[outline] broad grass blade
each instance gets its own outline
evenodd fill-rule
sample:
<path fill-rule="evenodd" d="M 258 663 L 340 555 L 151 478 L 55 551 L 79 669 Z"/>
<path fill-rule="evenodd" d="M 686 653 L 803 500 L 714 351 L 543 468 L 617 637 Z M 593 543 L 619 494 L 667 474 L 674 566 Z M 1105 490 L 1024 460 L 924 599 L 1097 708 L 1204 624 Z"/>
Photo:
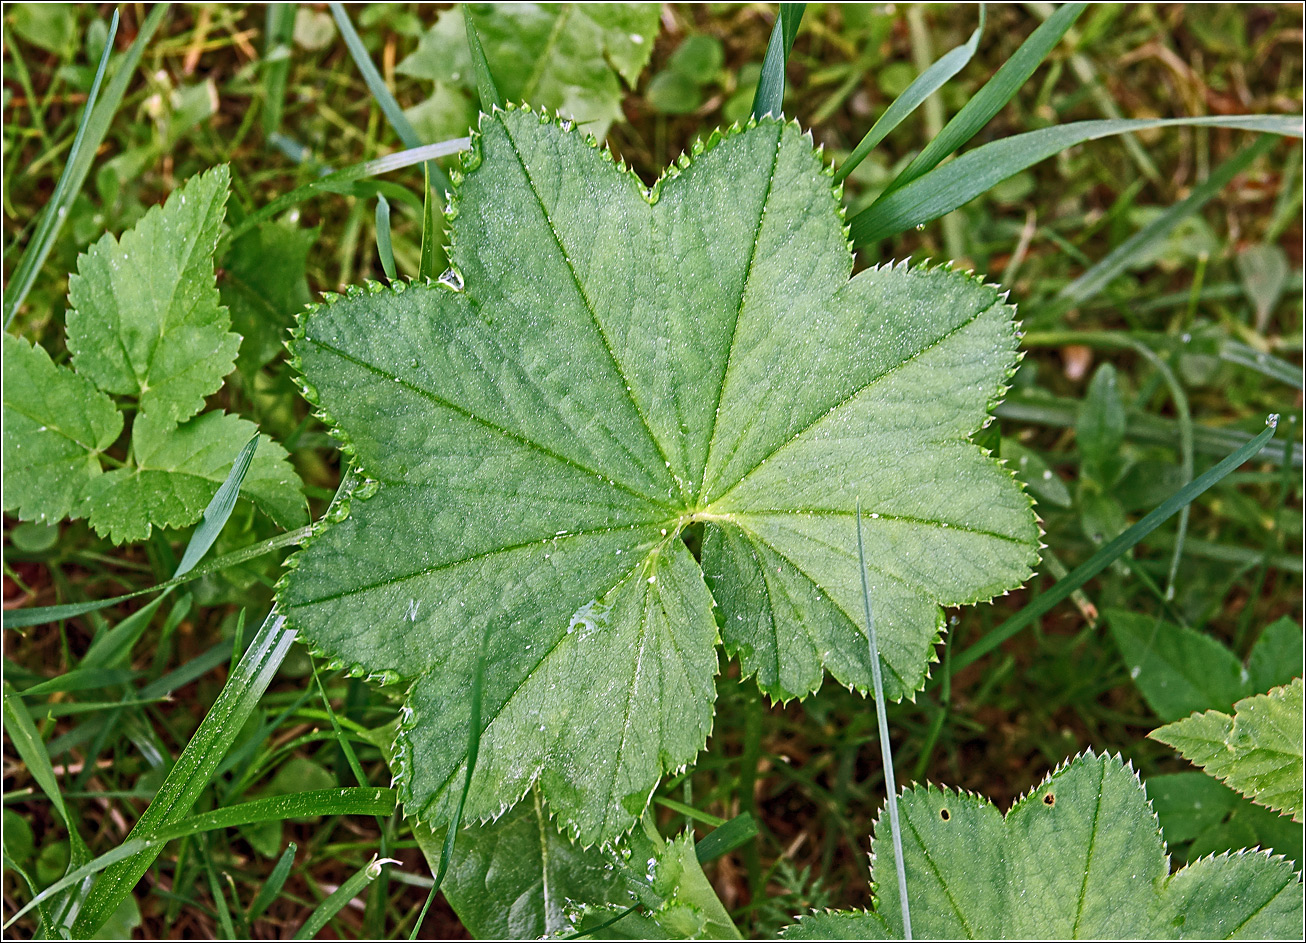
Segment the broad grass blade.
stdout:
<path fill-rule="evenodd" d="M 477 87 L 481 110 L 487 113 L 492 112 L 495 107 L 502 108 L 504 103 L 495 83 L 484 52 L 475 23 L 468 7 L 464 4 L 463 13 L 467 38 L 476 79 Z"/>
<path fill-rule="evenodd" d="M 979 147 L 887 194 L 849 221 L 853 245 L 864 245 L 931 221 L 959 207 L 1009 177 L 1072 146 L 1105 137 L 1152 128 L 1190 126 L 1220 127 L 1296 137 L 1302 136 L 1302 117 L 1261 115 L 1160 119 L 1099 120 L 1076 122 L 1011 136 Z"/>
<path fill-rule="evenodd" d="M 753 103 L 752 114 L 755 119 L 768 114 L 778 116 L 782 114 L 785 82 L 785 70 L 806 4 L 782 3 L 770 37 Z"/>
<path fill-rule="evenodd" d="M 390 217 L 390 206 L 384 195 L 378 194 L 375 217 L 376 237 L 378 252 L 383 270 L 388 279 L 396 278 L 396 270 L 391 240 Z"/>

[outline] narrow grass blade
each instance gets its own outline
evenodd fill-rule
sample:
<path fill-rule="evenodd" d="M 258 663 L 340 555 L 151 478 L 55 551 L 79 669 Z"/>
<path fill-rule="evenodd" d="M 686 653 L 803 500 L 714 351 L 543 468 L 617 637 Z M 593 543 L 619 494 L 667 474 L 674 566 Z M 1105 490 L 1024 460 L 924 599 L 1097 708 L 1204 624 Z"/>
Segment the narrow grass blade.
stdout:
<path fill-rule="evenodd" d="M 3 925 L 6 929 L 33 907 L 88 876 L 110 869 L 135 855 L 147 854 L 152 860 L 168 842 L 191 835 L 263 822 L 324 815 L 383 815 L 392 813 L 397 802 L 394 790 L 374 787 L 360 788 L 315 790 L 249 801 L 184 819 L 148 837 L 132 838 L 60 879 L 30 901 Z M 74 925 L 74 935 L 81 936 L 77 929 L 85 910 Z M 88 907 L 101 886 L 98 881 Z"/>
<path fill-rule="evenodd" d="M 5 328 L 9 325 L 35 280 L 63 224 L 110 126 L 145 49 L 168 12 L 170 4 L 160 3 L 152 9 L 128 51 L 117 64 L 114 76 L 92 110 L 89 97 L 83 117 L 84 128 L 79 128 L 80 145 L 75 143 L 69 154 L 68 162 L 33 236 L 5 291 Z M 113 37 L 111 33 L 105 48 L 105 56 L 112 49 Z"/>
<path fill-rule="evenodd" d="M 752 114 L 755 119 L 767 115 L 782 115 L 786 65 L 806 4 L 785 3 L 780 5 L 780 9 L 770 37 L 753 103 Z"/>
<path fill-rule="evenodd" d="M 4 325 L 6 330 L 30 289 L 53 244 L 71 203 L 84 178 L 84 170 L 80 176 L 77 172 L 80 160 L 88 147 L 91 152 L 97 149 L 103 134 L 88 145 L 86 138 L 119 24 L 119 11 L 114 10 L 107 38 L 68 157 L 68 161 L 31 240 L 6 291 L 5 318 Z"/>
<path fill-rule="evenodd" d="M 279 549 L 300 544 L 311 535 L 312 526 L 279 535 L 221 556 L 206 564 L 197 566 L 182 575 L 157 585 L 106 599 L 4 611 L 3 629 L 18 629 L 76 617 L 100 610 L 142 596 L 164 591 L 201 577 L 244 563 Z"/>
<path fill-rule="evenodd" d="M 374 857 L 370 862 L 339 886 L 336 891 L 323 900 L 300 928 L 292 939 L 305 940 L 314 938 L 343 907 L 381 874 L 383 866 L 387 864 L 401 864 L 395 859 Z"/>
<path fill-rule="evenodd" d="M 424 177 L 423 223 L 418 278 L 438 279 L 439 274 L 437 258 L 440 254 L 439 248 L 443 242 L 440 229 L 442 216 L 431 189 L 432 182 L 428 169 Z"/>
<path fill-rule="evenodd" d="M 887 705 L 884 698 L 882 672 L 874 623 L 864 550 L 860 503 L 859 499 L 856 510 L 857 540 L 870 657 L 878 728 L 886 792 L 886 806 L 889 812 L 891 833 L 894 852 L 905 940 L 913 940 L 911 924 L 897 802 L 898 796 L 894 773 L 887 717 Z"/>
<path fill-rule="evenodd" d="M 1032 33 L 1016 51 L 890 185 L 887 192 L 892 192 L 929 172 L 978 133 L 1011 99 L 1059 42 L 1088 4 L 1082 3 L 1068 3 L 1061 7 Z"/>
<path fill-rule="evenodd" d="M 128 838 L 151 838 L 183 817 L 207 785 L 212 774 L 268 686 L 294 640 L 296 632 L 284 628 L 284 618 L 272 610 L 215 702 Z M 86 936 L 96 931 L 112 914 L 156 858 L 161 846 L 153 846 L 112 866 L 97 881 L 75 923 L 74 935 Z"/>
<path fill-rule="evenodd" d="M 741 813 L 713 830 L 695 845 L 696 855 L 701 865 L 727 854 L 755 838 L 759 832 L 755 819 L 749 813 Z"/>
<path fill-rule="evenodd" d="M 1278 415 L 1272 415 L 1267 422 L 1267 428 L 1206 472 L 1199 476 L 1098 551 L 1059 581 L 954 659 L 953 671 L 960 671 L 988 653 L 1047 612 L 1107 567 L 1181 509 L 1258 453 L 1274 434 L 1278 419 Z"/>
<path fill-rule="evenodd" d="M 435 896 L 441 886 L 451 860 L 456 837 L 461 824 L 461 819 L 479 752 L 479 747 L 482 731 L 480 722 L 483 696 L 485 668 L 488 652 L 490 633 L 488 627 L 483 635 L 471 692 L 467 765 L 463 787 L 455 810 L 449 824 L 442 850 L 439 865 L 426 901 L 411 931 L 409 939 L 415 940 Z"/>
<path fill-rule="evenodd" d="M 285 91 L 291 63 L 291 52 L 293 41 L 293 29 L 297 4 L 276 2 L 266 5 L 265 16 L 263 58 L 263 76 L 264 90 L 262 120 L 265 138 L 270 141 L 280 130 L 284 105 Z"/>
<path fill-rule="evenodd" d="M 502 108 L 504 103 L 495 83 L 484 52 L 474 20 L 468 7 L 463 5 L 463 15 L 467 38 L 474 70 L 481 110 L 487 113 L 491 113 L 495 107 Z"/>
<path fill-rule="evenodd" d="M 332 2 L 329 6 L 351 56 L 390 125 L 407 149 L 418 148 L 423 143 L 379 73 L 341 3 Z M 428 171 L 442 193 L 451 188 L 450 180 L 441 167 L 428 161 Z"/>
<path fill-rule="evenodd" d="M 834 174 L 833 180 L 837 183 L 847 177 L 877 145 L 932 94 L 940 88 L 970 62 L 976 52 L 985 26 L 987 6 L 980 4 L 979 24 L 966 43 L 953 49 L 936 61 L 915 79 L 907 89 L 894 100 Z"/>
<path fill-rule="evenodd" d="M 391 240 L 390 221 L 390 206 L 384 195 L 378 195 L 375 219 L 376 237 L 378 252 L 383 270 L 387 278 L 392 279 L 396 278 L 396 271 Z"/>
<path fill-rule="evenodd" d="M 3 699 L 3 713 L 6 733 L 28 771 L 48 798 L 68 830 L 71 846 L 81 852 L 85 861 L 89 857 L 89 853 L 68 812 L 45 746 L 25 705 L 19 697 L 12 694 L 6 694 Z"/>
<path fill-rule="evenodd" d="M 298 846 L 293 842 L 288 845 L 252 902 L 246 914 L 246 922 L 251 924 L 276 900 L 292 870 Z"/>
<path fill-rule="evenodd" d="M 1246 367 L 1272 379 L 1292 386 L 1299 390 L 1303 389 L 1303 373 L 1302 369 L 1288 362 L 1236 341 L 1226 340 L 1221 346 L 1219 354 L 1220 359 Z"/>
<path fill-rule="evenodd" d="M 1071 123 L 1016 135 L 983 145 L 885 195 L 850 221 L 851 238 L 857 247 L 932 221 L 961 206 L 1007 178 L 1070 147 L 1104 137 L 1152 128 L 1190 126 L 1219 127 L 1298 137 L 1302 136 L 1302 117 L 1296 116 L 1249 115 L 1162 119 L 1097 120 Z"/>
<path fill-rule="evenodd" d="M 1278 142 L 1274 136 L 1262 136 L 1222 164 L 1184 199 L 1170 207 L 1152 222 L 1122 243 L 1059 292 L 1049 308 L 1038 312 L 1039 319 L 1056 317 L 1096 296 L 1115 278 L 1124 272 L 1130 263 L 1138 259 L 1146 248 L 1162 240 L 1182 221 L 1195 213 L 1258 157 L 1268 152 Z"/>
<path fill-rule="evenodd" d="M 138 676 L 139 672 L 122 669 L 111 669 L 95 667 L 75 669 L 19 691 L 12 692 L 12 696 L 23 697 L 41 696 L 58 692 L 70 693 L 115 686 L 130 683 Z"/>
<path fill-rule="evenodd" d="M 175 579 L 189 572 L 213 545 L 227 522 L 235 506 L 243 480 L 250 466 L 259 442 L 259 436 L 257 432 L 238 454 L 228 475 L 203 512 L 200 523 L 190 539 L 173 577 Z"/>
<path fill-rule="evenodd" d="M 337 193 L 355 181 L 389 172 L 467 150 L 472 145 L 468 136 L 408 149 L 356 164 L 319 178 L 285 194 L 249 215 L 227 233 L 222 242 L 224 247 L 260 224 L 316 194 L 324 192 Z"/>

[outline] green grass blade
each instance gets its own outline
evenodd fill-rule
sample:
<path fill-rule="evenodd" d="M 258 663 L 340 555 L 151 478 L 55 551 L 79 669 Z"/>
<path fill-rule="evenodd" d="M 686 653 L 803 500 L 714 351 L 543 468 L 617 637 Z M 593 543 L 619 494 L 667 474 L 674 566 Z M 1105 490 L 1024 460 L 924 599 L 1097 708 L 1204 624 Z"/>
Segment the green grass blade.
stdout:
<path fill-rule="evenodd" d="M 385 864 L 401 864 L 395 859 L 374 857 L 369 863 L 340 885 L 337 890 L 322 901 L 296 933 L 293 940 L 313 939 L 344 906 L 380 875 Z"/>
<path fill-rule="evenodd" d="M 1267 422 L 1267 428 L 1206 472 L 1199 476 L 1098 551 L 1056 583 L 953 660 L 953 672 L 960 671 L 988 653 L 1054 607 L 1107 567 L 1172 516 L 1245 462 L 1255 456 L 1274 435 L 1278 417 L 1274 414 Z"/>
<path fill-rule="evenodd" d="M 284 851 L 268 878 L 260 888 L 246 914 L 246 922 L 251 924 L 276 900 L 292 870 L 297 849 L 297 845 L 291 841 Z"/>
<path fill-rule="evenodd" d="M 481 110 L 487 113 L 491 113 L 495 107 L 502 108 L 504 103 L 495 83 L 479 38 L 479 34 L 469 8 L 464 4 L 463 15 L 467 38 L 474 70 Z"/>
<path fill-rule="evenodd" d="M 1126 240 L 1059 292 L 1049 308 L 1038 312 L 1038 318 L 1054 318 L 1098 295 L 1112 280 L 1124 272 L 1130 263 L 1138 259 L 1146 248 L 1162 240 L 1182 221 L 1195 213 L 1258 157 L 1266 153 L 1278 143 L 1274 136 L 1262 136 L 1222 164 L 1186 198 L 1170 207 L 1151 223 Z"/>
<path fill-rule="evenodd" d="M 283 2 L 269 3 L 265 10 L 264 43 L 263 51 L 264 89 L 262 121 L 265 138 L 270 139 L 280 131 L 284 106 L 285 90 L 291 64 L 291 51 L 293 47 L 293 29 L 297 5 Z"/>
<path fill-rule="evenodd" d="M 312 534 L 311 525 L 257 543 L 223 555 L 206 564 L 200 565 L 182 575 L 157 585 L 106 599 L 4 611 L 3 625 L 4 629 L 18 629 L 76 617 L 100 610 L 138 597 L 167 590 L 193 580 L 249 561 L 279 549 L 300 544 Z"/>
<path fill-rule="evenodd" d="M 227 522 L 235 506 L 243 480 L 250 466 L 259 442 L 259 436 L 257 432 L 238 454 L 228 475 L 203 512 L 200 523 L 193 534 L 173 575 L 175 579 L 189 572 L 213 545 Z"/>
<path fill-rule="evenodd" d="M 1290 385 L 1299 390 L 1303 389 L 1303 373 L 1302 369 L 1288 362 L 1236 341 L 1226 340 L 1221 346 L 1219 354 L 1220 359 L 1246 367 L 1277 381 Z"/>
<path fill-rule="evenodd" d="M 429 170 L 426 170 L 424 181 L 423 220 L 418 278 L 438 279 L 439 275 L 438 266 L 439 248 L 442 243 L 440 226 L 443 218 L 433 194 Z"/>
<path fill-rule="evenodd" d="M 787 60 L 806 5 L 785 3 L 780 5 L 780 10 L 770 37 L 752 107 L 753 118 L 759 118 L 769 114 L 777 116 L 782 115 Z"/>
<path fill-rule="evenodd" d="M 1153 128 L 1188 126 L 1219 127 L 1298 137 L 1302 136 L 1302 117 L 1261 115 L 1158 119 L 1100 120 L 1076 122 L 1015 135 L 978 147 L 881 198 L 849 221 L 853 245 L 861 246 L 934 220 L 961 206 L 1007 178 L 1070 147 L 1104 137 Z"/>
<path fill-rule="evenodd" d="M 375 220 L 377 248 L 383 270 L 388 279 L 395 279 L 396 271 L 391 240 L 390 219 L 390 206 L 384 195 L 378 193 Z"/>
<path fill-rule="evenodd" d="M 842 180 L 855 169 L 876 146 L 932 94 L 940 88 L 970 62 L 977 50 L 985 26 L 986 7 L 981 3 L 979 24 L 966 43 L 951 50 L 937 60 L 914 80 L 908 88 L 893 101 L 835 173 L 833 178 L 836 183 Z"/>
<path fill-rule="evenodd" d="M 226 246 L 253 228 L 314 195 L 325 192 L 337 193 L 357 180 L 385 173 L 470 149 L 470 138 L 463 137 L 409 149 L 356 164 L 312 181 L 285 194 L 249 215 L 226 234 L 218 251 L 219 257 Z"/>
<path fill-rule="evenodd" d="M 31 909 L 68 887 L 91 875 L 109 870 L 135 855 L 148 855 L 152 860 L 168 842 L 191 835 L 263 822 L 324 815 L 385 815 L 393 812 L 397 801 L 394 790 L 375 787 L 315 790 L 254 800 L 186 818 L 148 837 L 130 838 L 120 846 L 92 860 L 53 884 L 30 901 L 3 925 L 6 929 Z M 82 935 L 76 930 L 85 914 L 85 908 L 74 926 L 74 935 Z M 87 906 L 91 904 L 101 885 L 98 881 Z"/>
<path fill-rule="evenodd" d="M 20 758 L 33 778 L 48 798 L 68 830 L 71 846 L 83 853 L 83 861 L 90 857 L 85 845 L 73 823 L 66 806 L 46 748 L 25 705 L 19 697 L 13 694 L 6 694 L 3 699 L 3 711 L 5 730 Z"/>
<path fill-rule="evenodd" d="M 6 292 L 5 316 L 4 325 L 7 329 L 34 282 L 68 213 L 68 208 L 80 187 L 90 162 L 84 161 L 85 167 L 79 175 L 83 154 L 96 151 L 107 127 L 107 121 L 96 138 L 88 144 L 86 139 L 119 24 L 119 11 L 114 10 L 107 38 L 65 166 L 28 247 L 20 261 Z"/>
<path fill-rule="evenodd" d="M 857 543 L 874 692 L 874 705 L 876 713 L 886 792 L 886 806 L 889 813 L 892 842 L 894 849 L 901 914 L 905 940 L 912 940 L 912 933 L 898 810 L 898 795 L 894 773 L 881 666 L 868 581 L 861 521 L 861 508 L 859 499 L 856 509 Z"/>
<path fill-rule="evenodd" d="M 886 192 L 891 192 L 925 175 L 972 138 L 1007 104 L 1057 44 L 1086 7 L 1085 3 L 1068 3 L 1061 7 L 1032 33 L 1017 50 L 889 186 Z"/>
<path fill-rule="evenodd" d="M 757 836 L 759 832 L 756 821 L 749 813 L 741 813 L 713 830 L 695 845 L 696 856 L 701 864 L 705 864 L 740 847 Z"/>
<path fill-rule="evenodd" d="M 448 826 L 438 868 L 426 901 L 411 931 L 409 939 L 415 940 L 430 906 L 441 886 L 451 860 L 455 842 L 479 752 L 479 746 L 482 730 L 480 721 L 482 709 L 485 669 L 489 645 L 489 631 L 488 626 L 483 635 L 472 686 L 469 722 L 469 737 L 467 757 L 467 768 L 463 786 L 458 802 Z"/>
<path fill-rule="evenodd" d="M 284 618 L 272 610 L 196 732 L 169 773 L 160 789 L 128 837 L 149 839 L 183 817 L 207 785 L 212 774 L 261 697 L 294 640 L 296 632 L 284 628 Z M 112 866 L 97 881 L 74 925 L 75 934 L 85 936 L 97 931 L 146 872 L 162 847 L 153 846 Z"/>

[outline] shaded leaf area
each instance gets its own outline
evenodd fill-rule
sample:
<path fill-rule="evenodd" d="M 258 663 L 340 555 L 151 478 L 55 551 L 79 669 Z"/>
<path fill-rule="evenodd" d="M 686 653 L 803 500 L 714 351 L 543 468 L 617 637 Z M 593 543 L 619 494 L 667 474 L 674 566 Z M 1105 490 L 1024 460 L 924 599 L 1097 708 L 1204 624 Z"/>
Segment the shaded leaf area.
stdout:
<path fill-rule="evenodd" d="M 1213 636 L 1174 625 L 1151 616 L 1119 610 L 1107 610 L 1105 615 L 1117 645 L 1140 692 L 1162 721 L 1174 721 L 1196 711 L 1231 708 L 1238 700 L 1289 682 L 1300 672 L 1303 654 L 1302 627 L 1287 616 L 1266 627 L 1244 663 L 1227 647 Z"/>
<path fill-rule="evenodd" d="M 1191 861 L 1231 849 L 1259 848 L 1283 855 L 1299 865 L 1303 859 L 1303 827 L 1289 817 L 1255 804 L 1217 780 L 1201 772 L 1188 771 L 1178 773 L 1150 776 L 1147 781 L 1148 795 L 1160 822 L 1171 854 L 1180 860 Z"/>
<path fill-rule="evenodd" d="M 913 933 L 919 938 L 1061 939 L 1098 938 L 1212 939 L 1297 936 L 1303 915 L 1303 886 L 1290 861 L 1261 852 L 1240 852 L 1204 858 L 1171 875 L 1165 845 L 1141 780 L 1120 758 L 1086 753 L 1063 765 L 1004 815 L 983 797 L 930 786 L 910 788 L 899 800 Z M 872 838 L 877 910 L 814 913 L 784 932 L 785 939 L 883 939 L 903 936 L 893 851 L 883 814 Z"/>
<path fill-rule="evenodd" d="M 50 521 L 86 517 L 98 533 L 117 543 L 147 539 L 153 527 L 180 528 L 198 521 L 244 445 L 257 431 L 253 423 L 219 411 L 196 414 L 232 369 L 241 336 L 230 331 L 231 319 L 217 289 L 214 258 L 228 191 L 228 168 L 220 166 L 192 178 L 118 239 L 107 233 L 78 259 L 78 272 L 70 277 L 67 343 L 72 355 L 71 367 L 56 364 L 40 346 L 6 335 L 4 341 L 4 419 L 5 507 L 26 520 Z M 296 527 L 307 520 L 307 507 L 285 450 L 265 436 L 239 492 L 281 527 Z M 134 413 L 125 460 L 110 453 L 126 424 L 120 405 Z M 291 280 L 287 296 L 264 294 L 263 303 L 285 306 L 297 292 L 308 294 Z M 248 247 L 238 245 L 237 270 L 253 265 Z"/>
<path fill-rule="evenodd" d="M 1177 749 L 1183 756 L 1259 804 L 1291 815 L 1295 821 L 1301 822 L 1303 814 L 1303 680 L 1297 677 L 1291 683 L 1236 702 L 1233 715 L 1214 710 L 1196 714 L 1153 731 L 1149 736 Z"/>
<path fill-rule="evenodd" d="M 505 100 L 519 100 L 549 107 L 581 124 L 584 130 L 602 140 L 613 122 L 622 118 L 623 83 L 632 89 L 650 57 L 659 28 L 660 4 L 646 3 L 476 4 L 463 4 L 441 13 L 433 26 L 422 36 L 417 49 L 399 64 L 398 72 L 436 83 L 430 98 L 405 112 L 425 141 L 434 141 L 464 134 L 475 121 L 476 81 L 463 18 L 470 11 L 498 90 Z"/>
<path fill-rule="evenodd" d="M 647 823 L 615 846 L 582 848 L 568 840 L 549 819 L 537 791 L 495 822 L 466 827 L 459 833 L 442 889 L 469 932 L 481 939 L 567 938 L 580 931 L 603 939 L 739 939 L 738 931 L 702 871 L 690 832 L 665 840 Z M 433 872 L 437 870 L 442 848 L 442 835 L 420 824 L 413 830 Z"/>
<path fill-rule="evenodd" d="M 396 759 L 408 811 L 440 825 L 451 815 L 466 753 L 467 687 L 483 635 L 489 634 L 480 754 L 465 814 L 480 821 L 499 815 L 538 781 L 550 811 L 585 845 L 617 836 L 635 824 L 661 774 L 693 761 L 711 727 L 718 636 L 773 699 L 807 695 L 820 687 L 825 673 L 864 692 L 871 683 L 852 515 L 860 499 L 889 697 L 900 698 L 921 687 L 943 623 L 940 606 L 978 602 L 1021 584 L 1037 561 L 1038 531 L 1030 501 L 1007 469 L 967 440 L 1002 394 L 1016 359 L 1013 311 L 991 286 L 947 269 L 872 268 L 850 280 L 852 261 L 831 180 L 798 128 L 767 119 L 740 132 L 714 135 L 649 191 L 582 136 L 525 109 L 486 117 L 456 203 L 450 258 L 457 274 L 438 285 L 356 291 L 306 315 L 292 346 L 307 392 L 375 486 L 297 557 L 278 598 L 288 617 L 317 650 L 358 671 L 414 680 Z M 701 568 L 680 537 L 695 522 L 706 526 Z"/>

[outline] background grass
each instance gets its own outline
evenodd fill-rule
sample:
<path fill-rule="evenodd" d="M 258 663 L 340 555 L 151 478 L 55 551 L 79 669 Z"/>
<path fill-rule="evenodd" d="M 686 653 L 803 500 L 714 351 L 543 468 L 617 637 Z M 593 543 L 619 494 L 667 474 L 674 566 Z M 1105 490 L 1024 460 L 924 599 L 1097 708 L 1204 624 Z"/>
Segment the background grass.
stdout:
<path fill-rule="evenodd" d="M 1071 507 L 1041 501 L 1051 573 L 1085 559 L 1104 536 L 1072 425 L 1097 365 L 1112 362 L 1132 421 L 1119 457 L 1132 467 L 1111 490 L 1134 519 L 1178 487 L 1175 406 L 1153 363 L 1124 344 L 1145 342 L 1176 372 L 1198 426 L 1256 432 L 1270 412 L 1282 413 L 1279 441 L 1301 442 L 1302 275 L 1301 144 L 1282 141 L 1091 301 L 1068 311 L 1054 301 L 1061 288 L 1196 186 L 1250 139 L 1236 132 L 1183 128 L 1088 144 L 1032 168 L 937 223 L 860 252 L 860 265 L 888 258 L 953 258 L 1010 288 L 1026 322 L 1028 356 L 986 444 L 1014 441 L 1036 452 L 1065 486 Z M 1096 614 L 1109 606 L 1170 615 L 1246 652 L 1265 623 L 1301 611 L 1301 464 L 1261 458 L 1195 503 L 1173 601 L 1162 600 L 1176 528 L 1168 524 L 1078 596 L 955 676 L 947 661 L 1019 608 L 1049 576 L 994 604 L 950 613 L 951 640 L 926 692 L 889 710 L 900 782 L 927 779 L 985 793 L 1005 807 L 1060 761 L 1086 747 L 1123 752 L 1146 775 L 1191 769 L 1144 735 L 1157 725 Z M 190 175 L 222 161 L 233 165 L 233 201 L 247 213 L 316 176 L 399 147 L 323 6 L 299 7 L 286 67 L 268 67 L 263 8 L 231 5 L 176 6 L 147 50 L 87 181 L 13 329 L 60 355 L 67 277 L 79 253 L 104 231 L 120 232 Z M 722 674 L 714 735 L 696 767 L 658 792 L 722 818 L 752 810 L 763 826 L 759 842 L 712 864 L 707 873 L 744 933 L 770 935 L 804 907 L 866 905 L 870 824 L 884 797 L 874 715 L 865 701 L 831 685 L 804 704 L 769 707 L 730 662 Z M 974 144 L 1075 119 L 1302 111 L 1302 7 L 1289 5 L 1095 6 Z M 339 914 L 326 932 L 346 937 L 407 934 L 430 878 L 403 820 L 338 817 L 213 833 L 170 844 L 121 919 L 140 936 L 290 935 L 316 906 L 378 853 L 401 860 Z M 30 704 L 68 804 L 94 854 L 119 844 L 221 688 L 227 661 L 160 700 L 107 712 L 94 706 L 127 688 L 54 695 Z M 966 39 L 976 23 L 973 8 L 809 5 L 789 66 L 786 107 L 838 161 L 925 64 Z M 666 5 L 652 60 L 608 139 L 648 182 L 699 134 L 747 112 L 775 13 L 770 5 Z M 6 282 L 62 169 L 107 31 L 110 6 L 80 6 L 49 16 L 6 6 L 4 28 L 4 269 Z M 324 672 L 319 691 L 306 653 L 289 658 L 196 811 L 281 791 L 355 784 L 321 694 L 346 730 L 376 729 L 394 719 L 396 700 L 364 683 Z M 98 598 L 155 583 L 170 573 L 183 542 L 175 533 L 116 550 L 78 521 L 49 530 L 5 519 L 5 608 Z M 240 612 L 261 619 L 278 571 L 271 557 L 201 581 L 159 609 L 131 664 L 144 686 L 220 643 L 236 644 Z M 853 210 L 865 206 L 1040 22 L 1038 5 L 994 5 L 975 61 L 873 152 L 845 184 Z M 280 358 L 256 374 L 234 374 L 212 403 L 247 415 L 288 446 L 319 512 L 338 483 L 338 456 L 291 387 Z M 375 200 L 322 194 L 291 212 L 298 226 L 317 229 L 306 271 L 315 292 L 383 276 L 374 238 Z M 63 873 L 68 833 L 6 740 L 4 775 L 6 850 L 41 881 Z M 140 607 L 128 604 L 91 616 L 5 635 L 5 679 L 21 686 L 71 669 L 96 631 Z M 405 108 L 421 102 L 429 86 L 394 72 L 435 17 L 435 8 L 382 3 L 348 11 L 381 74 Z M 688 115 L 661 114 L 656 79 L 689 36 L 719 39 L 724 59 Z M 401 275 L 416 271 L 422 215 L 391 198 L 392 245 Z M 249 908 L 289 841 L 298 845 L 280 893 L 248 924 Z M 218 553 L 270 535 L 265 523 L 238 509 L 219 542 Z M 421 928 L 429 937 L 464 935 L 442 899 Z M 379 749 L 359 741 L 356 754 L 371 784 L 390 784 Z M 1272 355 L 1296 368 L 1296 386 L 1257 370 L 1256 354 Z M 146 10 L 125 4 L 116 47 L 130 45 Z M 4 872 L 6 914 L 31 897 L 18 876 Z M 1228 342 L 1247 345 L 1250 366 L 1219 357 Z M 267 113 L 281 109 L 279 147 L 265 136 Z M 421 169 L 388 176 L 420 194 Z M 1229 450 L 1198 450 L 1198 472 Z M 1283 280 L 1264 265 L 1283 254 Z"/>

